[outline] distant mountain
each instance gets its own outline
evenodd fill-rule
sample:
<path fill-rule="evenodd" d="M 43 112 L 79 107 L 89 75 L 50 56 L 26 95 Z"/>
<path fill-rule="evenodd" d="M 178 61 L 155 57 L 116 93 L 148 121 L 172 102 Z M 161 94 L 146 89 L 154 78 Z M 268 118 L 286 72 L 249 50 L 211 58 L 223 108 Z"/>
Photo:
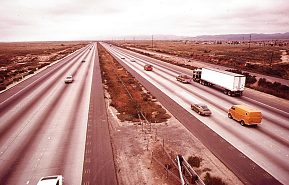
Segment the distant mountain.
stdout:
<path fill-rule="evenodd" d="M 183 40 L 188 37 L 183 36 L 169 35 L 164 35 L 158 34 L 156 35 L 143 35 L 131 36 L 115 37 L 112 39 L 117 40 L 135 40 L 133 39 L 138 40 L 153 40 L 151 39 L 156 40 Z"/>
<path fill-rule="evenodd" d="M 216 35 L 205 35 L 193 37 L 185 38 L 188 40 L 206 41 L 213 40 L 232 41 L 240 41 L 244 40 L 246 41 L 250 40 L 250 36 L 251 34 L 251 39 L 252 41 L 265 40 L 289 40 L 289 32 L 287 32 L 285 33 L 266 34 L 258 34 L 254 33 L 250 34 L 234 34 Z"/>
<path fill-rule="evenodd" d="M 115 37 L 111 39 L 113 40 L 153 40 L 185 40 L 206 41 L 213 41 L 217 40 L 222 41 L 246 41 L 250 40 L 250 36 L 251 34 L 251 39 L 252 41 L 265 40 L 289 40 L 289 32 L 285 32 L 287 33 L 264 34 L 259 34 L 255 33 L 249 34 L 234 34 L 214 35 L 204 35 L 193 37 L 186 36 L 168 35 L 163 35 L 159 34 L 155 35 L 139 35 L 135 36 L 129 35 L 131 36 Z"/>

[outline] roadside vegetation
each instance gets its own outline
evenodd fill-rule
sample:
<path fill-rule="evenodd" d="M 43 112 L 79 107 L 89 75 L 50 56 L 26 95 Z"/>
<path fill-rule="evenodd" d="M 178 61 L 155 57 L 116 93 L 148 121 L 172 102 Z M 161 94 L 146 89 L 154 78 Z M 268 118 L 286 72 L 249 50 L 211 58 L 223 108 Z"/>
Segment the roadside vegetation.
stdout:
<path fill-rule="evenodd" d="M 246 83 L 246 87 L 247 87 L 286 99 L 289 99 L 289 86 L 275 82 L 270 82 L 265 79 L 256 79 L 256 77 L 251 75 L 247 72 L 242 72 L 242 70 L 281 78 L 285 79 L 289 79 L 289 41 L 269 41 L 239 42 L 224 42 L 218 41 L 218 42 L 168 41 L 154 41 L 153 46 L 151 41 L 120 41 L 113 43 L 122 47 L 160 60 L 191 69 L 195 69 L 197 67 L 184 63 L 179 63 L 176 61 L 161 57 L 134 49 L 136 48 L 175 56 L 185 58 L 190 62 L 190 60 L 196 60 L 209 63 L 233 68 L 238 73 L 244 74 L 247 78 Z"/>
<path fill-rule="evenodd" d="M 198 141 L 194 141 L 189 134 L 187 135 L 186 129 L 182 130 L 181 123 L 178 128 L 176 123 L 169 125 L 171 116 L 162 107 L 156 100 L 151 93 L 146 90 L 135 78 L 120 65 L 118 61 L 111 56 L 99 43 L 98 46 L 98 51 L 103 82 L 106 93 L 106 97 L 109 105 L 115 109 L 117 118 L 122 122 L 110 127 L 117 127 L 111 130 L 112 140 L 118 174 L 120 184 L 124 183 L 140 184 L 144 183 L 149 184 L 179 184 L 180 182 L 177 165 L 175 159 L 180 152 L 185 152 L 183 146 L 189 147 L 190 153 L 194 155 L 189 157 L 188 161 L 200 176 L 204 179 L 207 172 L 217 175 L 216 171 L 217 162 L 212 163 L 211 159 L 202 158 L 204 151 L 200 149 L 200 145 L 197 146 Z M 145 120 L 138 115 L 140 111 L 152 125 L 151 127 L 141 125 Z M 215 178 L 222 179 L 214 176 L 210 176 L 205 178 L 211 182 L 216 182 Z M 226 180 L 233 178 L 227 174 Z M 133 173 L 128 180 L 126 176 Z M 223 172 L 219 166 L 217 169 Z M 128 158 L 128 161 L 123 161 Z"/>
<path fill-rule="evenodd" d="M 16 43 L 0 43 L 0 90 L 6 90 L 7 86 L 24 78 L 24 77 L 34 73 L 38 70 L 48 65 L 57 60 L 58 60 L 88 44 L 87 42 L 22 42 Z"/>
<path fill-rule="evenodd" d="M 264 78 L 259 78 L 261 79 L 257 80 L 256 77 L 251 75 L 247 72 L 243 72 L 239 70 L 226 70 L 228 71 L 236 73 L 245 75 L 246 77 L 246 87 L 247 87 L 269 94 L 286 99 L 289 99 L 289 86 L 276 82 L 272 83 L 273 82 L 268 81 Z"/>

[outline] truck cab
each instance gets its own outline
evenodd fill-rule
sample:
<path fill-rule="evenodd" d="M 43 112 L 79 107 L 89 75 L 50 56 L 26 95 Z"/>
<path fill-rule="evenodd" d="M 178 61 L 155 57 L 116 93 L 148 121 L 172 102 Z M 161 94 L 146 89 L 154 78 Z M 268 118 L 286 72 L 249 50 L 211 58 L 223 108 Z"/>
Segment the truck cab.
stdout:
<path fill-rule="evenodd" d="M 193 71 L 193 80 L 197 82 L 199 82 L 201 78 L 202 69 L 196 69 L 194 70 Z"/>

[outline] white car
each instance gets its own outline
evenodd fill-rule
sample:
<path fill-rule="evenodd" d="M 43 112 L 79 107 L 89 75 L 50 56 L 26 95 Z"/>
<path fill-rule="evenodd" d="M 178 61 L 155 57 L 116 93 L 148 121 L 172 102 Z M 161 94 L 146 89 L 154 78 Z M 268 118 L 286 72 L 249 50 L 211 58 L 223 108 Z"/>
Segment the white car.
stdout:
<path fill-rule="evenodd" d="M 63 182 L 64 180 L 62 175 L 56 175 L 54 176 L 49 176 L 43 177 L 38 181 L 37 185 L 63 185 Z"/>
<path fill-rule="evenodd" d="M 72 75 L 70 75 L 66 77 L 64 81 L 66 82 L 64 83 L 72 83 L 73 82 L 73 78 Z"/>

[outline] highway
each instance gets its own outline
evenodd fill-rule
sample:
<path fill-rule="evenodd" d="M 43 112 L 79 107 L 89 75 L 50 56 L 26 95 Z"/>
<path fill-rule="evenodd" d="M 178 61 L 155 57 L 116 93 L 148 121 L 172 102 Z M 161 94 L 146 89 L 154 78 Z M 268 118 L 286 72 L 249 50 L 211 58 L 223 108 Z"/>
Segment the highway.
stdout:
<path fill-rule="evenodd" d="M 242 180 L 245 184 L 289 184 L 289 105 L 288 101 L 275 99 L 265 94 L 248 89 L 246 89 L 242 97 L 231 97 L 224 94 L 217 89 L 207 87 L 197 83 L 185 84 L 176 81 L 176 76 L 181 73 L 192 75 L 192 71 L 177 66 L 154 59 L 120 48 L 103 43 L 101 44 L 128 70 L 150 90 L 153 95 L 157 97 L 160 102 L 190 131 L 198 138 Z M 228 118 L 227 113 L 228 109 L 235 104 L 245 104 L 256 108 L 262 111 L 263 117 L 262 124 L 256 127 L 243 127 L 237 122 Z M 204 117 L 189 109 L 192 102 L 202 102 L 206 104 L 212 112 L 211 117 Z M 151 64 L 155 67 L 153 71 L 144 71 L 143 66 L 146 64 Z M 215 141 L 209 139 L 215 137 Z M 209 129 L 210 132 L 204 131 Z"/>
<path fill-rule="evenodd" d="M 0 168 L 0 184 L 11 185 L 37 184 L 38 180 L 43 176 L 56 175 L 63 175 L 65 184 L 74 185 L 81 185 L 83 172 L 96 169 L 88 169 L 84 166 L 86 146 L 88 141 L 92 146 L 97 142 L 111 143 L 104 139 L 109 139 L 109 135 L 99 135 L 98 137 L 104 136 L 102 140 L 92 141 L 87 137 L 88 119 L 91 109 L 90 102 L 95 61 L 98 61 L 96 44 L 90 44 L 85 47 L 77 51 L 44 70 L 4 92 L 0 94 L 0 159 L 1 163 Z M 115 182 L 114 169 L 112 155 L 107 155 L 101 158 L 94 157 L 97 164 L 109 166 L 111 171 L 106 171 L 106 168 L 102 168 L 102 173 L 94 174 L 93 178 L 97 178 L 101 175 L 105 178 L 108 173 L 111 182 Z M 64 84 L 64 78 L 69 75 L 73 75 L 74 81 L 69 84 Z M 111 148 L 109 144 L 109 147 L 103 147 L 101 152 L 111 154 Z M 108 134 L 108 131 L 98 130 L 98 133 L 103 133 Z M 86 183 L 90 180 L 86 175 Z M 100 78 L 100 73 L 96 78 Z M 107 163 L 107 158 L 110 163 Z"/>

